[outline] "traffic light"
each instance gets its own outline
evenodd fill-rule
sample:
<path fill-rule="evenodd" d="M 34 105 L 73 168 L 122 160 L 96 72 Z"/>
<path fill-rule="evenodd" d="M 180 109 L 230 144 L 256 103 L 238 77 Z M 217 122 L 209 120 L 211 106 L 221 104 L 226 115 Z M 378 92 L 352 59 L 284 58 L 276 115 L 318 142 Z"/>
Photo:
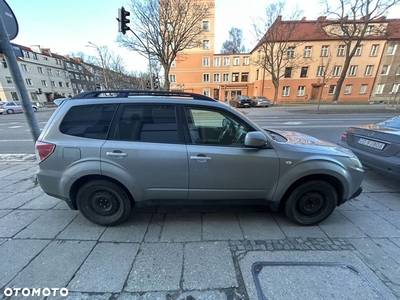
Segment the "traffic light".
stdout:
<path fill-rule="evenodd" d="M 101 88 L 100 84 L 98 83 L 96 83 L 96 90 L 100 90 Z"/>
<path fill-rule="evenodd" d="M 159 87 L 159 78 L 158 77 L 154 77 L 153 80 L 153 87 L 154 89 L 158 89 Z"/>
<path fill-rule="evenodd" d="M 130 21 L 128 17 L 130 16 L 130 12 L 126 11 L 123 6 L 119 9 L 118 10 L 118 16 L 119 28 L 119 32 L 120 32 L 125 35 L 126 33 L 126 31 L 130 30 L 130 27 L 126 24 L 130 23 Z"/>
<path fill-rule="evenodd" d="M 151 89 L 151 84 L 149 79 L 146 84 L 146 88 L 149 89 Z"/>

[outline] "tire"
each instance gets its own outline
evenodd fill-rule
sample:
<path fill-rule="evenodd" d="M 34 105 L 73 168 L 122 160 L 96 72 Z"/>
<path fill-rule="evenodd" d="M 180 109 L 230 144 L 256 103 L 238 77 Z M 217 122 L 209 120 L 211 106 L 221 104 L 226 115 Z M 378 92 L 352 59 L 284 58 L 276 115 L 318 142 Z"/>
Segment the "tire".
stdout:
<path fill-rule="evenodd" d="M 79 189 L 76 200 L 78 208 L 84 217 L 95 224 L 110 226 L 119 224 L 126 220 L 131 211 L 132 205 L 129 197 L 125 190 L 118 185 L 108 180 L 94 180 L 86 183 Z"/>
<path fill-rule="evenodd" d="M 37 112 L 38 109 L 35 107 L 33 107 L 33 111 L 36 112 Z"/>
<path fill-rule="evenodd" d="M 9 109 L 5 111 L 7 112 L 5 113 L 10 114 L 14 114 L 14 110 L 10 109 Z"/>
<path fill-rule="evenodd" d="M 317 180 L 304 183 L 294 189 L 288 198 L 285 205 L 285 212 L 288 219 L 298 224 L 308 226 L 317 224 L 328 218 L 334 210 L 338 202 L 338 197 L 335 189 L 329 182 L 318 180 Z"/>

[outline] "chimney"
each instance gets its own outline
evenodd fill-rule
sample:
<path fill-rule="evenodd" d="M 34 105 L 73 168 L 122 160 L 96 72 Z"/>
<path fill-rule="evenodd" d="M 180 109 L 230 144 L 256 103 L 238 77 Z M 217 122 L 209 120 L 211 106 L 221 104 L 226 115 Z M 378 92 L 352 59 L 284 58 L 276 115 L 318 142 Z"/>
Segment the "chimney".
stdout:
<path fill-rule="evenodd" d="M 318 22 L 322 22 L 326 21 L 326 16 L 321 16 L 320 17 L 319 16 L 317 20 Z"/>
<path fill-rule="evenodd" d="M 53 56 L 52 55 L 50 48 L 44 48 L 43 50 L 42 48 L 42 53 L 49 56 Z"/>
<path fill-rule="evenodd" d="M 34 52 L 38 53 L 42 53 L 40 45 L 30 45 L 31 50 Z"/>
<path fill-rule="evenodd" d="M 302 21 L 306 21 L 306 17 L 304 17 L 300 20 Z"/>

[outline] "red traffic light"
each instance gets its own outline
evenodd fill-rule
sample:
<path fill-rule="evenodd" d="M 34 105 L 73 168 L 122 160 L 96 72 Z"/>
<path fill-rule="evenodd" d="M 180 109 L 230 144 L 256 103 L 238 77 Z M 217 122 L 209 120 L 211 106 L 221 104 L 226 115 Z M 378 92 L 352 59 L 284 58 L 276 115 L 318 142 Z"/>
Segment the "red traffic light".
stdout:
<path fill-rule="evenodd" d="M 130 30 L 130 27 L 126 24 L 130 23 L 130 19 L 126 18 L 130 16 L 130 12 L 126 11 L 123 6 L 119 9 L 118 10 L 118 18 L 117 18 L 119 26 L 119 32 L 120 32 L 125 35 L 126 31 Z"/>

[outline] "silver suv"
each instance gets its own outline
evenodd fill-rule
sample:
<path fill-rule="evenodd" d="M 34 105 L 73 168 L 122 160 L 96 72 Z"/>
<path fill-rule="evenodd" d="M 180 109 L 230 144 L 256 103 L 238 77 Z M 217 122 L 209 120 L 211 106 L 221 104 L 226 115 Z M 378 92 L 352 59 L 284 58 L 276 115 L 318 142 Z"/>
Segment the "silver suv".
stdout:
<path fill-rule="evenodd" d="M 268 204 L 275 211 L 282 208 L 290 220 L 302 225 L 313 225 L 325 220 L 337 206 L 360 194 L 362 190 L 363 168 L 356 156 L 350 151 L 342 147 L 294 132 L 272 131 L 261 128 L 238 111 L 225 104 L 202 95 L 187 93 L 139 91 L 92 91 L 64 100 L 51 117 L 42 132 L 36 144 L 37 157 L 40 161 L 37 179 L 42 189 L 49 195 L 65 200 L 71 209 L 79 209 L 83 216 L 94 223 L 102 225 L 116 225 L 127 219 L 134 205 L 213 203 Z"/>

